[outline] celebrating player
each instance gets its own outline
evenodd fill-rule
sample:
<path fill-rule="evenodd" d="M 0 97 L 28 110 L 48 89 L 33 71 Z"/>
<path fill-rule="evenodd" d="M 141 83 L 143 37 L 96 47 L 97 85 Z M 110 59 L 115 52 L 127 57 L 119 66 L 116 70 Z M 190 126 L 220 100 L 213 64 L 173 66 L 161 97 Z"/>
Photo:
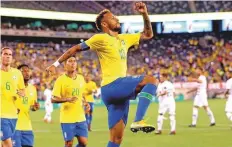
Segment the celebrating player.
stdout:
<path fill-rule="evenodd" d="M 7 47 L 3 47 L 5 48 L 2 48 L 1 57 L 1 96 L 0 95 L 1 101 L 1 110 L 0 114 L 1 122 L 1 133 L 2 147 L 12 147 L 12 141 L 13 133 L 15 132 L 15 128 L 18 115 L 17 114 L 17 109 L 15 103 L 19 97 L 19 96 L 23 97 L 25 94 L 25 87 L 23 77 L 21 72 L 17 69 L 11 67 L 12 60 L 13 56 L 13 52 L 11 48 Z"/>
<path fill-rule="evenodd" d="M 87 114 L 86 112 L 86 119 L 88 126 L 88 130 L 91 131 L 91 127 L 92 117 L 94 106 L 94 99 L 93 94 L 96 93 L 97 89 L 96 83 L 95 82 L 91 80 L 91 76 L 89 73 L 86 77 L 86 83 L 85 98 L 86 102 L 88 102 L 90 106 L 90 110 Z"/>
<path fill-rule="evenodd" d="M 46 97 L 45 104 L 45 109 L 46 113 L 44 117 L 44 122 L 49 123 L 51 123 L 52 119 L 52 115 L 51 115 L 53 111 L 53 105 L 51 101 L 52 96 L 52 92 L 51 87 L 50 85 L 46 85 L 46 88 L 44 92 L 44 96 Z"/>
<path fill-rule="evenodd" d="M 228 79 L 226 83 L 226 88 L 225 97 L 227 100 L 225 110 L 227 118 L 231 121 L 232 121 L 232 74 L 231 72 L 227 72 L 226 74 Z"/>
<path fill-rule="evenodd" d="M 25 64 L 21 65 L 17 68 L 22 72 L 24 80 L 25 86 L 26 86 L 25 91 L 25 96 L 18 100 L 21 100 L 16 102 L 18 103 L 16 104 L 19 111 L 18 118 L 16 126 L 16 130 L 13 137 L 13 147 L 32 147 L 34 143 L 34 136 L 32 131 L 31 118 L 30 120 L 29 110 L 35 111 L 39 109 L 39 103 L 37 103 L 37 93 L 36 88 L 32 85 L 27 82 L 29 81 L 31 76 L 31 72 L 29 66 Z"/>
<path fill-rule="evenodd" d="M 75 147 L 85 147 L 87 144 L 87 140 L 88 134 L 87 125 L 85 117 L 85 114 L 83 106 L 83 97 L 82 95 L 85 89 L 85 81 L 83 76 L 76 73 L 77 65 L 76 59 L 73 57 L 71 57 L 66 60 L 65 67 L 66 73 L 62 75 L 56 80 L 52 93 L 53 97 L 52 98 L 52 102 L 55 103 L 62 103 L 60 110 L 60 121 L 64 139 L 65 141 L 65 147 L 72 147 L 73 143 L 73 137 L 77 137 L 79 144 Z M 89 107 L 88 103 L 86 103 L 87 109 L 89 109 Z"/>
<path fill-rule="evenodd" d="M 157 130 L 156 134 L 161 134 L 162 132 L 163 118 L 167 110 L 169 113 L 170 122 L 171 130 L 170 135 L 172 135 L 176 134 L 176 129 L 175 110 L 175 106 L 174 91 L 175 93 L 174 85 L 170 82 L 167 79 L 168 74 L 164 73 L 160 75 L 160 82 L 161 82 L 158 86 L 157 91 L 157 95 L 159 102 L 159 109 L 158 113 L 159 113 L 157 121 L 158 130 Z"/>
<path fill-rule="evenodd" d="M 127 123 L 128 114 L 129 108 L 129 100 L 137 97 L 139 101 L 136 114 L 134 121 L 131 125 L 131 130 L 134 132 L 141 131 L 146 132 L 150 132 L 156 130 L 153 126 L 145 123 L 143 119 L 149 106 L 152 99 L 155 94 L 158 82 L 158 80 L 151 76 L 126 77 L 127 71 L 127 55 L 128 49 L 132 46 L 138 45 L 140 40 L 147 40 L 153 38 L 153 33 L 151 24 L 148 15 L 147 9 L 145 4 L 141 2 L 137 2 L 135 5 L 135 9 L 143 16 L 144 22 L 144 29 L 142 33 L 130 34 L 119 34 L 120 29 L 121 29 L 119 21 L 109 10 L 104 10 L 100 12 L 96 20 L 96 25 L 99 30 L 103 32 L 102 34 L 97 34 L 92 37 L 86 41 L 73 47 L 69 49 L 52 65 L 47 68 L 50 73 L 54 73 L 57 66 L 71 56 L 78 52 L 85 50 L 91 49 L 97 52 L 98 57 L 100 61 L 102 72 L 102 82 L 101 86 L 102 99 L 107 108 L 108 112 L 108 124 L 110 132 L 110 140 L 108 143 L 108 147 L 119 147 L 122 141 L 123 136 L 125 127 Z"/>
<path fill-rule="evenodd" d="M 199 67 L 196 69 L 196 73 L 198 77 L 198 79 L 196 78 L 189 78 L 188 82 L 197 82 L 198 84 L 197 88 L 195 88 L 187 92 L 187 93 L 191 93 L 192 92 L 197 91 L 197 93 L 194 100 L 193 108 L 192 123 L 189 127 L 196 127 L 196 125 L 198 117 L 198 108 L 203 106 L 203 107 L 207 113 L 210 119 L 210 126 L 215 126 L 215 119 L 213 113 L 208 105 L 207 94 L 207 80 L 205 76 L 203 74 L 203 69 Z"/>

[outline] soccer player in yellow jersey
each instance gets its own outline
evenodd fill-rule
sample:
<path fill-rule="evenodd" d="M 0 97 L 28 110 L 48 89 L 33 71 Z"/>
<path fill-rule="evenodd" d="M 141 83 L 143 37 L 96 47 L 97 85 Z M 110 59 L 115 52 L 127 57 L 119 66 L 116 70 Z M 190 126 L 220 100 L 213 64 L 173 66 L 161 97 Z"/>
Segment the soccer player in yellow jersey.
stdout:
<path fill-rule="evenodd" d="M 17 109 L 15 104 L 19 96 L 24 96 L 25 92 L 24 91 L 25 86 L 22 74 L 18 69 L 14 68 L 11 67 L 12 60 L 13 56 L 13 52 L 11 48 L 5 47 L 3 49 L 2 47 L 1 58 L 1 69 L 0 73 L 1 77 L 1 94 L 0 98 L 1 106 L 0 116 L 1 120 L 1 135 L 2 147 L 12 147 L 12 141 L 13 133 L 15 132 L 15 128 L 18 115 L 17 114 Z"/>
<path fill-rule="evenodd" d="M 60 121 L 63 135 L 65 142 L 65 147 L 72 147 L 74 137 L 77 137 L 79 144 L 75 146 L 78 147 L 86 147 L 87 143 L 88 132 L 85 114 L 84 106 L 87 106 L 87 109 L 89 109 L 88 103 L 83 103 L 83 93 L 85 89 L 85 84 L 86 84 L 83 76 L 76 73 L 77 65 L 76 59 L 73 57 L 71 57 L 66 61 L 65 66 L 65 70 L 66 72 L 57 79 L 53 88 L 52 96 L 53 94 L 52 101 L 54 103 L 63 103 L 61 104 L 60 113 Z"/>
<path fill-rule="evenodd" d="M 85 98 L 86 102 L 88 102 L 90 106 L 90 110 L 87 114 L 86 112 L 86 119 L 88 126 L 88 130 L 91 131 L 91 127 L 92 117 L 94 106 L 94 98 L 93 94 L 96 93 L 97 89 L 97 86 L 95 82 L 90 79 L 92 79 L 90 74 L 89 73 L 86 77 L 86 83 L 85 94 Z"/>
<path fill-rule="evenodd" d="M 72 56 L 77 52 L 90 49 L 94 50 L 97 54 L 100 61 L 102 73 L 102 82 L 101 86 L 102 99 L 107 108 L 108 112 L 108 124 L 110 133 L 110 139 L 107 146 L 110 147 L 119 147 L 122 141 L 125 127 L 127 123 L 128 114 L 129 108 L 129 100 L 137 97 L 139 100 L 135 119 L 131 126 L 131 131 L 135 132 L 140 131 L 147 132 L 151 132 L 155 130 L 153 126 L 145 123 L 143 119 L 149 106 L 152 99 L 155 95 L 158 82 L 158 80 L 151 76 L 145 76 L 127 77 L 127 55 L 128 49 L 132 46 L 138 45 L 141 40 L 147 40 L 153 38 L 153 33 L 146 6 L 143 2 L 136 2 L 134 8 L 143 16 L 144 22 L 144 28 L 143 32 L 134 34 L 119 34 L 120 28 L 120 24 L 118 19 L 109 10 L 105 10 L 101 11 L 97 17 L 96 21 L 96 25 L 99 30 L 103 32 L 102 34 L 97 34 L 93 36 L 89 39 L 84 42 L 72 47 L 65 52 L 53 65 L 49 66 L 46 70 L 51 74 L 55 73 L 55 68 L 61 63 L 71 56 Z"/>
<path fill-rule="evenodd" d="M 29 113 L 30 110 L 35 111 L 39 109 L 39 104 L 37 101 L 37 94 L 36 87 L 31 84 L 28 83 L 30 79 L 31 75 L 31 72 L 29 66 L 25 64 L 23 64 L 18 67 L 18 69 L 22 72 L 23 76 L 25 85 L 26 86 L 25 91 L 25 96 L 19 99 L 20 101 L 16 102 L 18 103 L 16 104 L 19 111 L 18 118 L 16 126 L 16 130 L 13 137 L 13 147 L 32 147 L 34 143 L 34 134 L 33 136 L 31 121 Z"/>

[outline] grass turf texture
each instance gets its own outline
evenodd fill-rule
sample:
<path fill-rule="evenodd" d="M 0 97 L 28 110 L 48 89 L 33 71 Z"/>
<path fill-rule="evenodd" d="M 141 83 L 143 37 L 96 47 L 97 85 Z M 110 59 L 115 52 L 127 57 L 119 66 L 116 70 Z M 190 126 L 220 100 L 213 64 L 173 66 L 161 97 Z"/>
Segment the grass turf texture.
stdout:
<path fill-rule="evenodd" d="M 170 130 L 169 129 L 169 120 L 164 120 L 163 130 L 162 135 L 158 136 L 153 133 L 146 134 L 141 132 L 137 133 L 132 133 L 129 128 L 130 125 L 134 119 L 135 114 L 137 105 L 131 105 L 127 128 L 126 127 L 124 138 L 121 147 L 232 147 L 232 130 L 230 126 L 231 124 L 227 119 L 224 110 L 225 102 L 227 101 L 218 99 L 216 100 L 209 100 L 209 104 L 215 116 L 216 122 L 216 127 L 209 127 L 210 122 L 208 117 L 206 113 L 203 108 L 199 110 L 199 114 L 197 126 L 196 128 L 188 128 L 188 126 L 191 122 L 192 118 L 192 101 L 177 102 L 176 105 L 177 135 L 173 136 L 168 135 Z M 64 143 L 59 122 L 59 110 L 57 109 L 52 113 L 53 124 L 46 124 L 42 121 L 45 113 L 43 110 L 37 112 L 31 113 L 32 118 L 32 122 L 35 135 L 35 147 L 63 147 Z M 88 147 L 106 147 L 109 137 L 107 122 L 107 111 L 104 106 L 95 107 L 92 127 L 93 131 L 89 133 L 89 140 Z M 146 118 L 149 118 L 148 123 L 156 125 L 157 114 L 158 104 L 153 103 L 149 108 Z M 76 138 L 73 147 L 77 144 Z M 167 119 L 168 117 L 167 113 L 166 115 Z"/>

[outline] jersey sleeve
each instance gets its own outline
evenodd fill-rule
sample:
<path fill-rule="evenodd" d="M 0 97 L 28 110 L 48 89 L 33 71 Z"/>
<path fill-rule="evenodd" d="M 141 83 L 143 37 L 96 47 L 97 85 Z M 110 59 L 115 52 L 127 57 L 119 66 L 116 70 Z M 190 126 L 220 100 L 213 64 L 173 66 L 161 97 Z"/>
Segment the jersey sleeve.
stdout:
<path fill-rule="evenodd" d="M 97 34 L 93 36 L 92 37 L 85 41 L 85 44 L 92 50 L 99 50 L 104 44 L 104 39 L 101 34 Z"/>
<path fill-rule="evenodd" d="M 93 89 L 96 90 L 97 90 L 97 86 L 95 82 L 93 82 Z"/>
<path fill-rule="evenodd" d="M 57 97 L 61 98 L 62 82 L 62 79 L 60 78 L 58 78 L 55 83 L 53 88 L 52 95 Z"/>
<path fill-rule="evenodd" d="M 139 45 L 139 44 L 141 33 L 136 33 L 132 34 L 125 34 L 124 38 L 129 49 L 131 46 L 138 45 Z"/>
<path fill-rule="evenodd" d="M 16 88 L 21 89 L 25 89 L 24 79 L 22 74 L 21 71 L 18 71 L 19 80 L 18 83 L 18 87 Z"/>

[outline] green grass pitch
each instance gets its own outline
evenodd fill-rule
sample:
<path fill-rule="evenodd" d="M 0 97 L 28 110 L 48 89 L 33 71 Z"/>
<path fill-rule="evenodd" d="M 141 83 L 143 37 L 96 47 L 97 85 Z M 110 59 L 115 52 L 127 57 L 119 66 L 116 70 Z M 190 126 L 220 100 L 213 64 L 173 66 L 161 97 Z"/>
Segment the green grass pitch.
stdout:
<path fill-rule="evenodd" d="M 128 129 L 133 120 L 135 115 L 137 105 L 131 105 L 127 128 L 126 127 L 124 138 L 121 147 L 232 147 L 232 134 L 231 123 L 227 119 L 224 110 L 225 102 L 227 101 L 218 99 L 216 100 L 209 100 L 209 104 L 215 116 L 216 122 L 216 127 L 209 127 L 209 119 L 207 115 L 202 108 L 199 111 L 199 116 L 197 126 L 197 128 L 188 128 L 187 126 L 191 123 L 192 109 L 192 101 L 177 102 L 176 105 L 177 135 L 173 136 L 168 135 L 169 133 L 169 120 L 165 120 L 163 128 L 163 135 L 157 136 L 153 133 L 148 134 L 142 133 L 133 133 Z M 37 112 L 31 113 L 32 119 L 33 128 L 35 133 L 35 147 L 63 147 L 64 145 L 63 138 L 59 122 L 59 110 L 55 110 L 52 115 L 54 123 L 52 124 L 46 124 L 42 121 L 45 113 L 43 110 Z M 95 107 L 92 129 L 94 131 L 89 133 L 89 140 L 88 147 L 106 147 L 109 137 L 107 122 L 107 112 L 104 106 Z M 148 111 L 146 118 L 149 118 L 147 122 L 156 126 L 157 112 L 158 105 L 154 103 L 151 106 Z M 74 144 L 77 143 L 75 138 Z M 167 113 L 165 117 L 168 117 Z"/>

